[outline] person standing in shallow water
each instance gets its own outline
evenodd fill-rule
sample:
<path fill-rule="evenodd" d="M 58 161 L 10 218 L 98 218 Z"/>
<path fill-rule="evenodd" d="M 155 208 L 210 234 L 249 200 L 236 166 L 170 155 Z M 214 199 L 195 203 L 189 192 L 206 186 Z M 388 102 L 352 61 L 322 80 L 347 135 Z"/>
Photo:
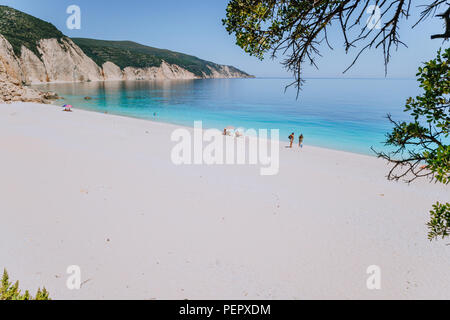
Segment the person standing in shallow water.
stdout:
<path fill-rule="evenodd" d="M 295 137 L 295 133 L 293 133 L 289 136 L 290 144 L 290 148 L 294 147 L 293 146 L 294 139 Z"/>
<path fill-rule="evenodd" d="M 303 148 L 303 143 L 304 137 L 302 133 L 299 137 L 299 147 L 302 148 Z"/>

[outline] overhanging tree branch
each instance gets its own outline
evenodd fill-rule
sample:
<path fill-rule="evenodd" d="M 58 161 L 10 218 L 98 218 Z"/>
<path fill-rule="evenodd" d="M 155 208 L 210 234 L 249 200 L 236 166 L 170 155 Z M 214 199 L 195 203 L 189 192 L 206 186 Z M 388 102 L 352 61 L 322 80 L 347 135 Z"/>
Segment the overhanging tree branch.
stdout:
<path fill-rule="evenodd" d="M 241 47 L 248 53 L 261 59 L 269 52 L 274 59 L 279 51 L 286 57 L 282 63 L 287 70 L 293 73 L 295 80 L 291 85 L 295 85 L 299 91 L 303 82 L 303 64 L 307 63 L 318 68 L 316 59 L 321 56 L 320 51 L 322 42 L 331 47 L 328 37 L 328 29 L 335 24 L 344 36 L 344 48 L 347 53 L 357 46 L 361 48 L 348 68 L 344 69 L 344 73 L 354 66 L 364 52 L 369 49 L 381 49 L 383 54 L 386 73 L 393 49 L 407 45 L 399 39 L 400 22 L 409 18 L 413 1 L 411 0 L 294 0 L 231 0 L 227 9 L 227 17 L 222 21 L 230 34 L 235 34 L 237 43 Z M 417 22 L 413 27 L 427 18 L 434 15 L 436 11 L 443 6 L 449 6 L 449 1 L 435 0 L 430 3 L 421 5 L 423 9 Z M 447 28 L 446 33 L 432 37 L 448 39 L 450 35 Z M 440 16 L 448 23 L 449 8 L 446 12 Z M 356 26 L 361 26 L 360 31 L 356 30 Z M 365 14 L 369 19 L 365 21 Z"/>

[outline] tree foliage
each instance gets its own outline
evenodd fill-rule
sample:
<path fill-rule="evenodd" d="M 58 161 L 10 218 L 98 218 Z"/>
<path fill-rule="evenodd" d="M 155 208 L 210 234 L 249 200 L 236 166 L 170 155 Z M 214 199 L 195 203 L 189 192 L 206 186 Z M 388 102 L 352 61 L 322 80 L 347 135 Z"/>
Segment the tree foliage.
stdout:
<path fill-rule="evenodd" d="M 3 275 L 0 286 L 0 300 L 50 300 L 49 296 L 49 292 L 44 288 L 42 290 L 39 288 L 34 298 L 31 295 L 27 289 L 23 295 L 19 288 L 19 284 L 18 280 L 14 285 L 9 281 L 9 276 L 6 270 L 4 270 Z"/>
<path fill-rule="evenodd" d="M 287 70 L 294 74 L 295 80 L 292 84 L 300 90 L 303 80 L 302 72 L 305 62 L 317 67 L 316 60 L 324 43 L 332 48 L 328 40 L 329 28 L 335 27 L 342 32 L 346 54 L 353 48 L 359 47 L 354 60 L 344 72 L 353 66 L 364 52 L 369 49 L 380 49 L 384 57 L 386 74 L 392 50 L 407 45 L 400 40 L 399 33 L 401 22 L 409 18 L 412 5 L 420 6 L 422 10 L 415 22 L 414 27 L 428 17 L 435 16 L 444 20 L 446 29 L 443 34 L 431 35 L 431 39 L 441 39 L 448 40 L 450 36 L 450 9 L 449 2 L 445 0 L 416 1 L 408 0 L 231 0 L 228 5 L 226 16 L 223 22 L 228 32 L 235 35 L 237 44 L 248 53 L 262 60 L 269 52 L 273 58 L 280 54 L 285 58 L 283 64 Z M 390 153 L 378 152 L 378 156 L 387 160 L 393 165 L 388 175 L 389 180 L 405 179 L 408 183 L 420 178 L 425 178 L 445 184 L 449 184 L 450 158 L 450 148 L 448 144 L 449 126 L 449 48 L 444 53 L 440 51 L 437 58 L 427 63 L 419 69 L 418 78 L 421 87 L 424 91 L 422 95 L 407 100 L 405 111 L 411 113 L 412 122 L 397 122 L 388 114 L 389 119 L 394 125 L 394 129 L 387 137 L 386 144 L 396 149 Z M 449 211 L 450 205 L 437 203 L 431 211 L 431 220 L 428 225 L 430 230 L 430 239 L 449 236 Z M 435 15 L 442 8 L 446 9 L 444 13 Z"/>
<path fill-rule="evenodd" d="M 415 98 L 408 97 L 404 111 L 410 113 L 411 121 L 397 122 L 389 115 L 388 117 L 394 127 L 391 133 L 387 135 L 386 145 L 394 147 L 394 151 L 388 152 L 376 152 L 379 157 L 386 160 L 393 165 L 388 175 L 389 180 L 398 180 L 403 179 L 409 183 L 419 178 L 426 178 L 446 185 L 450 184 L 450 147 L 449 143 L 450 123 L 450 103 L 449 99 L 450 89 L 450 49 L 446 49 L 443 53 L 439 50 L 437 57 L 421 66 L 417 75 L 423 93 Z M 450 236 L 450 203 L 443 204 L 437 203 L 431 212 L 432 217 L 428 226 L 430 230 L 429 238 L 434 239 Z"/>
<path fill-rule="evenodd" d="M 326 43 L 331 48 L 328 38 L 328 30 L 335 25 L 343 33 L 345 52 L 357 46 L 361 47 L 349 69 L 364 51 L 371 48 L 381 49 L 383 53 L 386 67 L 389 62 L 392 49 L 404 44 L 399 37 L 400 23 L 409 17 L 412 4 L 412 0 L 231 0 L 228 5 L 226 19 L 222 20 L 228 32 L 236 35 L 236 43 L 248 53 L 261 59 L 269 52 L 274 58 L 280 53 L 287 58 L 282 62 L 286 69 L 294 74 L 295 80 L 292 84 L 300 88 L 303 81 L 302 72 L 304 62 L 317 67 L 316 59 L 320 54 L 321 44 Z M 430 16 L 435 14 L 437 9 L 448 4 L 446 0 L 436 0 L 432 1 L 424 1 L 421 14 L 417 19 L 417 23 Z M 379 11 L 379 17 L 375 14 Z M 415 5 L 419 4 L 414 0 Z"/>
<path fill-rule="evenodd" d="M 433 206 L 433 210 L 430 211 L 431 215 L 431 221 L 427 224 L 429 228 L 429 239 L 431 240 L 440 238 L 444 239 L 450 235 L 450 203 L 442 204 L 438 202 Z"/>

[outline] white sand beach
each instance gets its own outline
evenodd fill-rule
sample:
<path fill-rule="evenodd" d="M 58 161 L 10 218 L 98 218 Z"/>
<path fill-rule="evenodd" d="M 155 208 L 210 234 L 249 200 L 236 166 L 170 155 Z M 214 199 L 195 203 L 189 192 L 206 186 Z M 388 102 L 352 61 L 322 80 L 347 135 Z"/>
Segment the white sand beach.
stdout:
<path fill-rule="evenodd" d="M 424 181 L 411 184 L 388 182 L 385 177 L 389 169 L 384 162 L 373 157 L 307 146 L 303 150 L 280 148 L 280 173 L 274 176 L 260 176 L 258 166 L 174 166 L 170 157 L 173 146 L 169 136 L 178 126 L 79 110 L 72 113 L 61 112 L 61 108 L 50 105 L 16 103 L 0 106 L 0 268 L 6 268 L 13 280 L 20 280 L 20 287 L 33 290 L 45 285 L 53 299 L 432 299 L 450 299 L 450 241 L 430 242 L 427 238 L 428 212 L 435 201 L 449 201 L 450 188 Z M 71 265 L 81 266 L 83 284 L 80 290 L 68 290 L 66 268 Z M 366 270 L 371 264 L 381 267 L 381 290 L 368 290 Z"/>

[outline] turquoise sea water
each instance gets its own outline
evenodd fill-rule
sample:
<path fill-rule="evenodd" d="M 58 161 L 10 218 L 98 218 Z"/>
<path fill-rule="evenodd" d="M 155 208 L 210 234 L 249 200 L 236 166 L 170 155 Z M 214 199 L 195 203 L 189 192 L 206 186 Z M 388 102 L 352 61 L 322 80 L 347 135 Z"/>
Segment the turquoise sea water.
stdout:
<path fill-rule="evenodd" d="M 395 119 L 404 120 L 408 116 L 402 112 L 407 97 L 416 96 L 419 92 L 417 81 L 409 79 L 308 79 L 297 101 L 295 88 L 289 88 L 285 94 L 284 88 L 291 81 L 287 79 L 209 79 L 206 80 L 98 82 L 67 84 L 47 84 L 38 87 L 42 89 L 55 91 L 66 99 L 61 104 L 69 103 L 77 108 L 152 120 L 188 126 L 193 126 L 193 121 L 202 120 L 204 128 L 216 128 L 220 130 L 228 126 L 258 129 L 280 129 L 281 140 L 286 140 L 291 132 L 304 134 L 306 144 L 352 152 L 372 155 L 371 147 L 382 149 L 385 135 L 392 127 L 385 117 L 389 112 Z M 84 100 L 86 96 L 92 97 L 92 100 Z"/>

